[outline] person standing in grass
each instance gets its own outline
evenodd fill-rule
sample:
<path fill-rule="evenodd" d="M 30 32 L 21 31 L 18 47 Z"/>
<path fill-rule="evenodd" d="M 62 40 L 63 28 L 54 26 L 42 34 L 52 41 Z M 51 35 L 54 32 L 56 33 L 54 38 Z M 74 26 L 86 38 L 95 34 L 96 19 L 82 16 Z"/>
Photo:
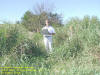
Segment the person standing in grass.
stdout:
<path fill-rule="evenodd" d="M 56 33 L 54 29 L 50 24 L 49 26 L 49 22 L 47 18 L 45 21 L 46 26 L 42 28 L 42 32 L 44 40 L 45 49 L 46 49 L 48 53 L 50 52 L 51 54 L 52 50 L 52 36 Z"/>

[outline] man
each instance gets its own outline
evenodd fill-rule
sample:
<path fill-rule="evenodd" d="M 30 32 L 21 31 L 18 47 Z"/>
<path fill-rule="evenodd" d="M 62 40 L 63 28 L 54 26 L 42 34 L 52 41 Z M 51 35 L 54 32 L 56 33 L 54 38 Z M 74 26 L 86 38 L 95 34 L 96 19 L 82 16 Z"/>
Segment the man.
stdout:
<path fill-rule="evenodd" d="M 45 22 L 46 26 L 42 28 L 42 32 L 44 39 L 44 44 L 47 51 L 48 52 L 52 52 L 52 35 L 56 34 L 55 33 L 55 31 L 53 27 L 49 25 L 49 24 L 48 20 L 45 20 Z"/>

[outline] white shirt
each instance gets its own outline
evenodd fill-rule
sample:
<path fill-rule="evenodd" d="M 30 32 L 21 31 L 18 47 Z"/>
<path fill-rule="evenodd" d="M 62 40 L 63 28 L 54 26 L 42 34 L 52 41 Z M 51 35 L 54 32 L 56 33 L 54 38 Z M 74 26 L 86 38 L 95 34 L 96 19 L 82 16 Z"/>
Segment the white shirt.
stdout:
<path fill-rule="evenodd" d="M 46 26 L 41 29 L 43 30 L 44 29 L 48 29 L 49 33 L 56 33 L 53 27 L 51 26 Z M 53 36 L 51 35 L 43 35 L 46 36 Z"/>

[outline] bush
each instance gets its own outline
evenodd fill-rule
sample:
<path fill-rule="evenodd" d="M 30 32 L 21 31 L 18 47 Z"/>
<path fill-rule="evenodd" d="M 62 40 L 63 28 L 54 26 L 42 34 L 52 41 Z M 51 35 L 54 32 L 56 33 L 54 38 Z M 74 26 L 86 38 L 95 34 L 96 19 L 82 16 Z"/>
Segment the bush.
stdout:
<path fill-rule="evenodd" d="M 1 54 L 9 53 L 10 51 L 13 51 L 13 48 L 16 47 L 17 44 L 20 43 L 21 40 L 24 38 L 25 34 L 22 33 L 26 31 L 20 26 L 19 25 L 5 24 L 0 27 L 0 52 Z M 24 31 L 23 30 L 24 30 Z M 22 32 L 23 31 L 23 32 Z"/>

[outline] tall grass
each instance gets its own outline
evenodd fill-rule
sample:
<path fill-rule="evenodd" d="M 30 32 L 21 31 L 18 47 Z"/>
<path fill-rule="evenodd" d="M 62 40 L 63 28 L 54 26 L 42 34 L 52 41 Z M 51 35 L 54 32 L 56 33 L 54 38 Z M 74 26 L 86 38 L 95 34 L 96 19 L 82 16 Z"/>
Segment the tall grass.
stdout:
<path fill-rule="evenodd" d="M 41 34 L 39 33 L 32 33 L 30 36 L 29 32 L 23 26 L 19 25 L 6 24 L 2 26 L 1 25 L 0 32 L 0 62 L 1 66 L 24 67 L 33 67 L 37 70 L 36 71 L 28 72 L 29 71 L 23 72 L 22 71 L 21 75 L 99 75 L 100 73 L 99 69 L 100 65 L 100 54 L 99 56 L 100 50 L 100 21 L 97 17 L 93 17 L 85 16 L 83 19 L 75 18 L 70 19 L 64 27 L 56 28 L 56 35 L 54 35 L 53 40 L 53 53 L 49 55 L 45 51 L 42 39 L 43 39 Z"/>

